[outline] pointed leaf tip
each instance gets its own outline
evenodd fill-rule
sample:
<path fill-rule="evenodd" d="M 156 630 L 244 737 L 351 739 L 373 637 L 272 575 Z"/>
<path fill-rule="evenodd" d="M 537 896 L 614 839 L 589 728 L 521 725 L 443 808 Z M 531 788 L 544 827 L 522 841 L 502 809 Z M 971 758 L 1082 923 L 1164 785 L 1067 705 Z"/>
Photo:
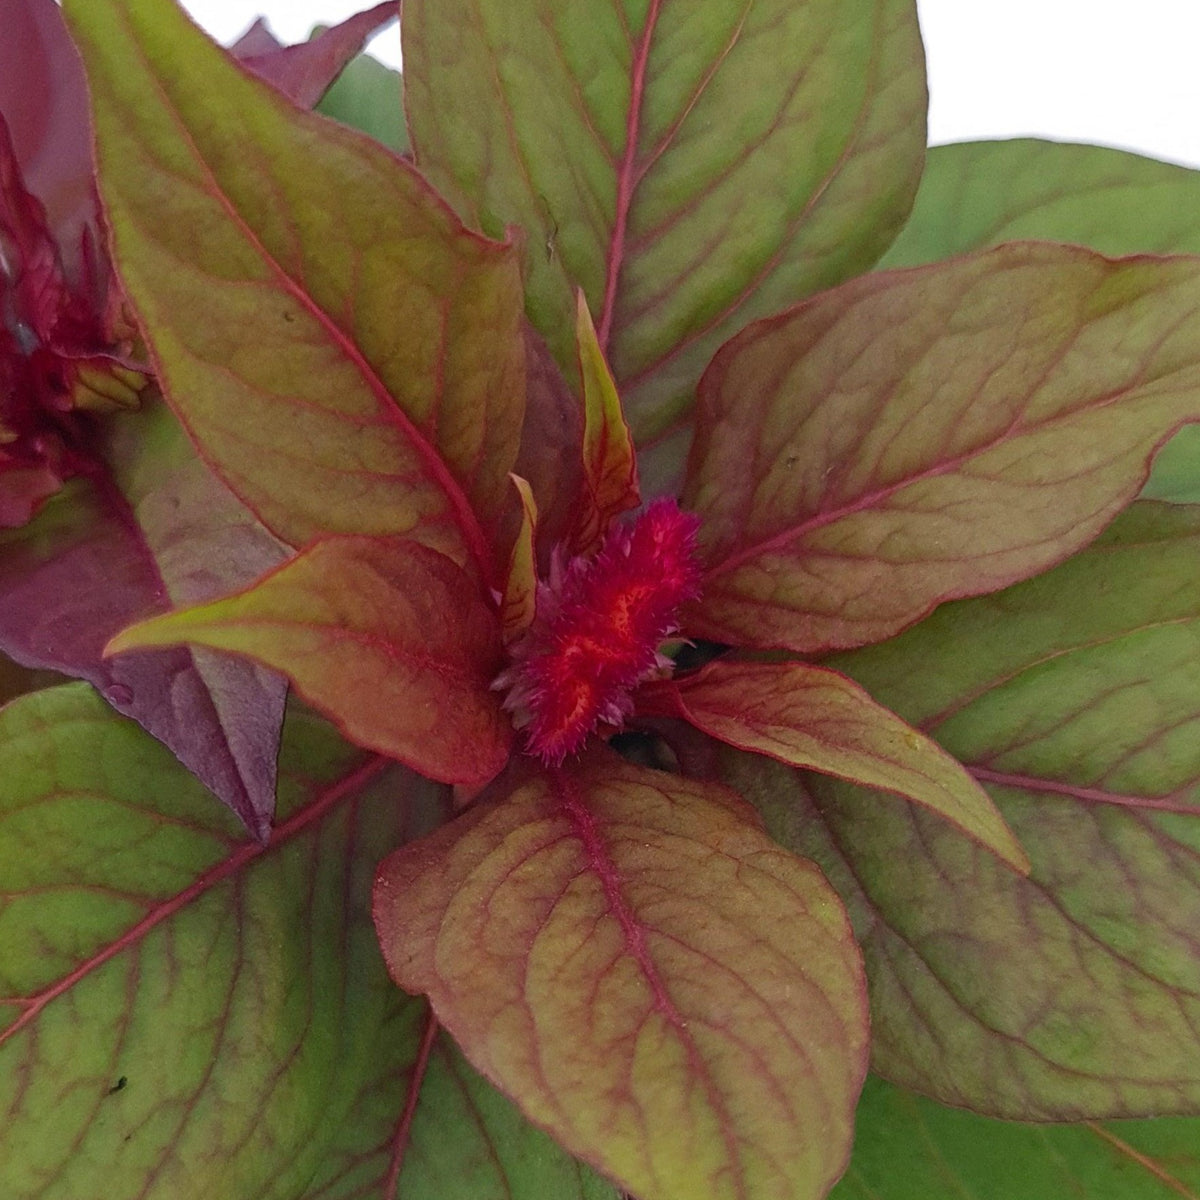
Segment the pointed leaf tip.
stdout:
<path fill-rule="evenodd" d="M 320 540 L 245 591 L 217 601 L 143 621 L 115 636 L 105 649 L 109 655 L 146 647 L 192 644 L 246 655 L 287 675 L 300 694 L 333 719 L 352 741 L 398 759 L 436 781 L 478 786 L 488 781 L 505 763 L 513 732 L 490 685 L 500 661 L 499 625 L 468 576 L 450 560 L 419 543 L 384 539 L 344 537 Z"/>
<path fill-rule="evenodd" d="M 585 487 L 573 544 L 576 553 L 588 553 L 599 544 L 613 519 L 640 503 L 637 461 L 632 435 L 625 420 L 618 391 L 597 336 L 583 291 L 577 291 L 576 334 L 584 403 L 583 470 Z"/>
<path fill-rule="evenodd" d="M 730 745 L 774 758 L 778 761 L 892 792 L 933 811 L 989 850 L 1022 876 L 1030 874 L 1029 858 L 984 789 L 941 747 L 873 699 L 857 684 L 838 672 L 809 664 L 758 664 L 721 661 L 711 664 L 698 675 L 658 690 L 663 703 L 703 732 Z"/>

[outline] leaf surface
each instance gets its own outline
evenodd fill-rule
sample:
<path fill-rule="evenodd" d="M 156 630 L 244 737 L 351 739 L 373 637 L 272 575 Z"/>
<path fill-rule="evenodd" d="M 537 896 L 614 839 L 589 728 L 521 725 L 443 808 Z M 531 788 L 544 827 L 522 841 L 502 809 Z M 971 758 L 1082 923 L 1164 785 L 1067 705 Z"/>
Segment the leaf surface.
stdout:
<path fill-rule="evenodd" d="M 912 201 L 924 147 L 925 82 L 915 8 L 911 0 L 713 1 L 700 4 L 601 2 L 581 7 L 537 0 L 407 0 L 402 21 L 407 113 L 417 162 L 470 223 L 497 237 L 513 222 L 527 231 L 528 313 L 567 370 L 574 360 L 575 286 L 582 286 L 639 441 L 669 426 L 690 404 L 695 383 L 715 348 L 747 322 L 867 268 L 888 243 Z"/>
<path fill-rule="evenodd" d="M 1192 1200 L 1200 1193 L 1200 1121 L 1194 1118 L 1156 1118 L 1151 1120 L 1059 1125 L 1002 1122 L 943 1106 L 870 1076 L 857 1109 L 855 1154 L 843 1180 L 833 1190 L 830 1200 L 927 1200 L 931 1197 L 972 1197 L 978 1200 L 1010 1200 L 1014 1197 L 1077 1197 L 1095 1200 Z"/>
<path fill-rule="evenodd" d="M 485 784 L 504 765 L 513 731 L 489 685 L 500 666 L 500 625 L 467 576 L 452 561 L 419 543 L 392 539 L 343 537 L 318 541 L 243 592 L 196 607 L 151 618 L 117 634 L 105 654 L 185 643 L 245 655 L 286 674 L 303 697 L 331 717 L 354 742 L 392 756 L 440 782 Z"/>
<path fill-rule="evenodd" d="M 881 269 L 919 265 L 986 248 L 1007 241 L 1034 239 L 1076 243 L 1113 257 L 1142 253 L 1171 254 L 1200 253 L 1200 172 L 1109 147 L 1025 139 L 967 142 L 930 148 L 917 196 L 906 224 L 880 262 Z"/>
<path fill-rule="evenodd" d="M 252 664 L 205 651 L 171 650 L 108 662 L 101 656 L 106 641 L 131 622 L 176 604 L 195 603 L 240 587 L 279 561 L 281 548 L 200 462 L 169 412 L 148 400 L 143 410 L 113 423 L 106 438 L 111 477 L 71 480 L 30 525 L 0 537 L 0 647 L 24 665 L 89 680 L 116 709 L 134 718 L 169 747 L 262 840 L 268 835 L 275 797 L 276 759 L 285 694 L 283 679 Z"/>
<path fill-rule="evenodd" d="M 1115 149 L 1026 139 L 995 142 L 970 142 L 931 149 L 911 217 L 880 265 L 891 267 L 929 262 L 1012 239 L 1033 238 L 1078 243 L 1108 255 L 1200 253 L 1200 172 Z M 1181 502 L 1200 502 L 1200 429 L 1185 428 L 1162 450 L 1144 492 L 1147 496 Z"/>
<path fill-rule="evenodd" d="M 944 600 L 992 591 L 1046 569 L 1087 543 L 1138 493 L 1157 447 L 1181 424 L 1200 418 L 1200 262 L 1191 258 L 1110 260 L 1074 247 L 1018 243 L 935 266 L 863 277 L 749 329 L 722 350 L 704 377 L 683 503 L 704 518 L 701 540 L 708 566 L 703 594 L 685 623 L 691 633 L 714 641 L 815 652 L 879 641 L 919 619 Z"/>
<path fill-rule="evenodd" d="M 296 104 L 305 108 L 313 108 L 373 35 L 398 17 L 398 0 L 385 0 L 369 9 L 355 14 L 337 25 L 317 32 L 308 40 L 294 45 L 265 47 L 252 53 L 239 53 L 235 45 L 234 52 L 242 64 L 283 92 Z"/>
<path fill-rule="evenodd" d="M 279 824 L 267 848 L 240 841 L 238 827 L 164 749 L 79 684 L 23 698 L 0 712 L 0 1101 L 0 1151 L 6 1195 L 62 1200 L 92 1197 L 100 1179 L 106 1200 L 176 1200 L 194 1195 L 234 1200 L 372 1200 L 392 1196 L 397 1168 L 405 1200 L 441 1200 L 456 1193 L 437 1189 L 457 1171 L 478 1189 L 470 1200 L 611 1200 L 612 1194 L 519 1116 L 439 1039 L 423 1069 L 419 1065 L 424 1005 L 402 995 L 387 977 L 370 919 L 369 896 L 375 865 L 386 852 L 437 824 L 449 807 L 444 790 L 340 742 L 324 723 L 298 712 L 289 720 L 282 758 Z M 400 1135 L 412 1100 L 406 1146 Z"/>
<path fill-rule="evenodd" d="M 400 74 L 364 52 L 351 60 L 317 105 L 315 111 L 368 134 L 398 154 L 406 154 L 410 148 L 402 101 L 402 82 Z"/>
<path fill-rule="evenodd" d="M 427 992 L 437 1015 L 481 1072 L 514 1096 L 532 1121 L 645 1200 L 820 1198 L 844 1166 L 866 1038 L 856 951 L 836 901 L 817 871 L 768 842 L 747 807 L 724 789 L 640 768 L 601 750 L 571 769 L 502 788 L 431 838 L 384 861 L 376 885 L 375 915 L 388 968 L 405 990 Z"/>
<path fill-rule="evenodd" d="M 727 777 L 763 809 L 773 834 L 820 863 L 849 906 L 864 952 L 871 986 L 873 1064 L 886 1077 L 950 1103 L 996 1116 L 1032 1119 L 1097 1119 L 1191 1113 L 1200 1105 L 1200 803 L 1200 603 L 1195 586 L 1200 553 L 1200 510 L 1144 503 L 1129 511 L 1093 546 L 1052 572 L 991 597 L 949 605 L 898 639 L 831 660 L 917 727 L 937 739 L 985 785 L 1033 863 L 1028 880 L 1006 870 L 951 827 L 881 794 L 741 756 Z"/>
<path fill-rule="evenodd" d="M 95 111 L 100 177 L 117 265 L 145 325 L 163 389 L 209 462 L 273 532 L 294 546 L 327 532 L 411 535 L 490 576 L 496 569 L 485 534 L 509 502 L 507 475 L 515 459 L 523 400 L 520 284 L 514 252 L 466 232 L 414 171 L 367 137 L 304 112 L 237 66 L 166 0 L 84 0 L 65 7 L 88 69 Z"/>
<path fill-rule="evenodd" d="M 636 452 L 632 435 L 624 416 L 621 400 L 602 350 L 584 297 L 581 291 L 578 295 L 576 336 L 581 374 L 584 414 L 582 449 L 583 475 L 586 499 L 581 507 L 572 547 L 579 554 L 591 553 L 597 549 L 610 523 L 619 516 L 640 503 Z"/>
<path fill-rule="evenodd" d="M 776 664 L 739 663 L 721 659 L 691 678 L 653 690 L 652 708 L 660 707 L 725 743 L 787 763 L 893 792 L 938 814 L 1022 873 L 1028 873 L 1029 860 L 982 787 L 944 750 L 874 700 L 853 681 L 827 668 L 801 663 Z"/>

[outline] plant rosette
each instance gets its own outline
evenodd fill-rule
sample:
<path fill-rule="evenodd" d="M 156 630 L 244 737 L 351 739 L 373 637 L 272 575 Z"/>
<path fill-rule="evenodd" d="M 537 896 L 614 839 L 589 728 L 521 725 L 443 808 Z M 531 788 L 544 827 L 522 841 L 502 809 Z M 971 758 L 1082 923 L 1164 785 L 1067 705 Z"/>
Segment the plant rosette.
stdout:
<path fill-rule="evenodd" d="M 997 220 L 955 212 L 984 150 L 933 152 L 923 181 L 925 81 L 914 6 L 901 0 L 620 5 L 407 1 L 402 14 L 407 135 L 376 139 L 309 109 L 368 33 L 393 13 L 383 4 L 302 47 L 281 48 L 256 26 L 232 55 L 211 43 L 170 0 L 65 0 L 65 24 L 86 72 L 105 243 L 151 391 L 142 411 L 91 417 L 87 485 L 32 492 L 1 546 L 29 645 L 52 645 L 47 629 L 87 631 L 87 681 L 19 695 L 0 710 L 1 1180 L 20 1197 L 211 1197 L 545 1197 L 753 1200 L 929 1195 L 927 1178 L 987 1179 L 986 1148 L 1028 1145 L 995 1118 L 1058 1122 L 1029 1160 L 1052 1186 L 1117 1197 L 1135 1168 L 1145 1196 L 1191 1194 L 1200 1076 L 1196 776 L 1199 507 L 1137 499 L 1166 440 L 1200 416 L 1200 263 L 1189 244 L 1137 244 L 1168 206 L 1140 206 L 1124 246 L 1087 249 L 1088 185 L 1048 209 L 1020 171 L 987 194 Z M 8 223 L 42 211 L 17 143 L 5 210 Z M 1194 443 L 1185 430 L 1153 488 L 1185 502 Z M 1099 151 L 1094 170 L 1138 188 L 1154 164 Z M 57 600 L 84 562 L 107 609 Z M 1081 147 L 1038 148 L 1063 180 Z M 29 322 L 9 303 L 7 362 Z M 992 179 L 1034 149 L 999 146 Z M 5 266 L 6 295 L 22 300 L 30 275 Z M 6 0 L 30 20 L 58 19 L 32 0 Z M 994 244 L 1001 216 L 1025 239 Z M 330 115 L 364 111 L 345 90 Z M 136 559 L 149 583 L 113 577 Z"/>

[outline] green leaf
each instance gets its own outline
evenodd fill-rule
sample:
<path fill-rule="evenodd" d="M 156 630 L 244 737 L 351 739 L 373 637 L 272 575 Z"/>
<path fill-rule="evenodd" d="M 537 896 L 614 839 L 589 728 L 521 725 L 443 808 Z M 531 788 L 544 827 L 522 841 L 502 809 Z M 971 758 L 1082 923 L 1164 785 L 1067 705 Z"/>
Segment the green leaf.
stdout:
<path fill-rule="evenodd" d="M 854 682 L 830 669 L 802 663 L 740 663 L 721 659 L 694 677 L 657 689 L 651 702 L 722 742 L 784 762 L 893 792 L 938 814 L 1022 873 L 1029 873 L 1028 859 L 981 786 L 945 751 L 875 701 Z"/>
<path fill-rule="evenodd" d="M 821 1197 L 845 1165 L 867 1034 L 856 948 L 836 899 L 814 867 L 770 844 L 747 806 L 724 789 L 633 766 L 600 749 L 573 768 L 509 784 L 421 843 L 393 854 L 380 866 L 374 911 L 386 960 L 402 988 L 428 993 L 434 1010 L 478 1069 L 517 1099 L 529 1118 L 645 1200 L 802 1200 Z"/>
<path fill-rule="evenodd" d="M 611 1200 L 621 1200 L 619 1190 L 559 1148 L 551 1138 L 527 1123 L 515 1106 L 477 1074 L 448 1036 L 440 1032 L 431 1048 L 428 1065 L 413 1121 L 396 1196 L 416 1200 Z M 411 1003 L 410 1010 L 425 1010 L 425 1004 Z"/>
<path fill-rule="evenodd" d="M 416 172 L 370 139 L 295 108 L 278 92 L 242 70 L 167 0 L 68 0 L 66 14 L 87 67 L 94 108 L 99 172 L 117 266 L 144 323 L 163 390 L 210 463 L 273 532 L 294 546 L 326 533 L 400 534 L 416 538 L 492 576 L 487 534 L 510 501 L 507 476 L 515 458 L 524 396 L 520 282 L 515 252 L 466 232 Z"/>
<path fill-rule="evenodd" d="M 701 539 L 708 566 L 702 596 L 684 622 L 691 633 L 713 641 L 812 652 L 876 642 L 914 622 L 945 600 L 990 592 L 1046 569 L 1087 543 L 1138 493 L 1156 448 L 1183 422 L 1200 419 L 1200 259 L 1109 260 L 1079 248 L 1020 243 L 925 268 L 866 276 L 748 329 L 719 353 L 703 380 L 683 503 L 705 519 Z"/>
<path fill-rule="evenodd" d="M 639 441 L 664 430 L 689 407 L 696 381 L 715 348 L 746 323 L 867 268 L 885 248 L 906 214 L 919 176 L 924 146 L 925 80 L 913 0 L 709 1 L 680 5 L 607 0 L 582 6 L 531 0 L 406 0 L 402 17 L 406 102 L 416 161 L 470 223 L 498 237 L 511 222 L 527 231 L 528 312 L 566 369 L 574 363 L 575 285 L 582 286 Z"/>
<path fill-rule="evenodd" d="M 349 1200 L 382 1196 L 397 1165 L 407 1200 L 529 1200 L 615 1197 L 466 1067 L 444 1037 L 422 1058 L 426 1005 L 401 994 L 387 978 L 368 911 L 372 874 L 381 855 L 438 823 L 449 806 L 443 789 L 341 743 L 322 722 L 295 712 L 287 724 L 281 765 L 280 820 L 269 847 L 246 843 L 233 816 L 220 808 L 162 746 L 106 707 L 90 689 L 74 684 L 25 698 L 0 711 L 0 1097 L 6 1115 L 0 1131 L 5 1196 L 57 1200 L 91 1198 L 100 1179 L 105 1200 Z M 476 1190 L 457 1193 L 442 1185 L 453 1177 Z"/>
<path fill-rule="evenodd" d="M 401 97 L 401 75 L 368 54 L 360 54 L 347 65 L 315 108 L 317 112 L 366 133 L 399 154 L 408 152 L 409 143 Z"/>
<path fill-rule="evenodd" d="M 85 686 L 73 685 L 25 698 L 0 712 L 0 996 L 0 1101 L 6 1114 L 0 1145 L 7 1194 L 69 1200 L 93 1194 L 101 1178 L 105 1197 L 297 1197 L 384 1062 L 394 1070 L 401 1059 L 381 1034 L 394 1002 L 363 906 L 378 856 L 426 826 L 440 810 L 437 788 L 344 746 L 308 718 L 291 722 L 284 751 L 278 825 L 269 848 L 239 840 L 239 827 L 159 744 L 113 713 Z"/>
<path fill-rule="evenodd" d="M 1054 571 L 994 596 L 946 606 L 902 637 L 831 661 L 957 757 L 988 789 L 1033 863 L 1031 877 L 1022 880 L 947 825 L 885 796 L 743 756 L 727 763 L 729 779 L 761 807 L 775 836 L 819 862 L 846 901 L 860 938 L 871 984 L 873 1063 L 888 1078 L 948 1102 L 997 1116 L 1037 1119 L 1093 1119 L 1193 1113 L 1200 1104 L 1200 602 L 1195 583 L 1200 551 L 1200 509 L 1143 503 L 1124 515 L 1101 540 Z"/>
<path fill-rule="evenodd" d="M 929 263 L 1014 240 L 1035 239 L 1077 243 L 1112 257 L 1143 253 L 1169 254 L 1200 253 L 1200 172 L 1115 149 L 1030 139 L 962 143 L 930 148 L 911 216 L 878 266 L 889 269 Z"/>
<path fill-rule="evenodd" d="M 916 265 L 1015 239 L 1033 238 L 1082 244 L 1108 255 L 1200 253 L 1200 172 L 1109 148 L 1021 139 L 1011 141 L 966 143 L 930 149 L 912 217 L 880 264 L 885 267 Z M 1200 429 L 1184 429 L 1163 449 L 1143 494 L 1180 503 L 1200 501 Z"/>
<path fill-rule="evenodd" d="M 831 1194 L 831 1200 L 930 1200 L 934 1197 L 970 1197 L 974 1200 L 1005 1200 L 1077 1197 L 1095 1200 L 1186 1200 L 1200 1194 L 1200 1120 L 1179 1118 L 1073 1125 L 1034 1125 L 1002 1122 L 943 1106 L 872 1077 L 867 1080 L 857 1112 L 854 1155 L 846 1174 Z"/>
<path fill-rule="evenodd" d="M 141 621 L 114 637 L 105 650 L 108 655 L 144 648 L 189 644 L 246 655 L 287 675 L 301 695 L 331 717 L 354 742 L 391 756 L 441 782 L 483 785 L 503 767 L 512 740 L 512 727 L 490 685 L 501 664 L 499 623 L 461 568 L 421 543 L 378 538 L 340 537 L 318 541 L 238 595 Z"/>
<path fill-rule="evenodd" d="M 577 297 L 577 350 L 581 372 L 584 414 L 582 457 L 585 491 L 578 518 L 572 549 L 579 554 L 593 553 L 599 546 L 610 523 L 617 517 L 640 503 L 636 450 L 631 432 L 626 422 L 617 388 L 598 342 L 594 324 L 581 291 Z"/>

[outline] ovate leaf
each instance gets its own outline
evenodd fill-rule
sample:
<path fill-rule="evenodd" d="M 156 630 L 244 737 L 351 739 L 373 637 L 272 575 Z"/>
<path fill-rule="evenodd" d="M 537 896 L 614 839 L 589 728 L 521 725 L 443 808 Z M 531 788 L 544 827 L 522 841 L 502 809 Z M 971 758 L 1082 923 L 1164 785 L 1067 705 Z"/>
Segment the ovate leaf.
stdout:
<path fill-rule="evenodd" d="M 321 721 L 293 713 L 283 747 L 279 823 L 268 848 L 241 841 L 238 827 L 166 751 L 80 685 L 21 699 L 0 713 L 0 1029 L 0 1156 L 5 1196 L 73 1200 L 94 1196 L 100 1179 L 106 1200 L 360 1200 L 388 1195 L 398 1176 L 405 1200 L 614 1200 L 613 1192 L 527 1123 L 462 1061 L 444 1037 L 425 1045 L 426 1005 L 400 993 L 387 977 L 367 910 L 373 873 L 380 856 L 438 823 L 449 804 L 444 790 L 341 743 Z"/>
<path fill-rule="evenodd" d="M 95 1194 L 97 1179 L 111 1200 L 220 1196 L 225 1200 L 299 1200 L 320 1163 L 347 1137 L 346 1122 L 361 1120 L 353 1136 L 386 1154 L 404 1092 L 405 1048 L 387 1038 L 398 996 L 384 974 L 364 906 L 374 865 L 382 854 L 440 819 L 441 791 L 398 768 L 346 747 L 310 717 L 293 722 L 284 751 L 278 825 L 269 848 L 244 841 L 237 825 L 162 747 L 112 712 L 84 685 L 72 685 L 24 698 L 0 712 L 0 1047 L 0 1159 L 7 1194 L 69 1200 Z"/>
<path fill-rule="evenodd" d="M 857 684 L 835 671 L 805 663 L 763 664 L 717 661 L 696 676 L 655 690 L 652 703 L 725 743 L 788 763 L 894 792 L 940 815 L 1022 873 L 1028 873 L 1028 859 L 983 789 L 947 752 L 868 696 Z"/>
<path fill-rule="evenodd" d="M 449 559 L 414 541 L 344 537 L 319 541 L 244 592 L 208 604 L 151 618 L 122 632 L 109 643 L 106 654 L 187 643 L 247 655 L 286 674 L 302 696 L 333 718 L 352 740 L 400 760 L 440 781 L 481 785 L 497 773 L 506 759 L 512 729 L 489 685 L 500 665 L 499 624 L 464 572 Z"/>
<path fill-rule="evenodd" d="M 1192 1113 L 1200 1103 L 1200 801 L 1200 599 L 1195 588 L 1200 551 L 1200 509 L 1143 504 L 1126 513 L 1097 544 L 1050 573 L 989 598 L 947 606 L 899 639 L 833 660 L 908 720 L 937 739 L 985 784 L 1033 863 L 1029 880 L 1008 871 L 950 827 L 880 794 L 742 757 L 731 777 L 768 812 L 768 824 L 781 840 L 819 860 L 847 902 L 862 942 L 871 984 L 873 1063 L 886 1077 L 951 1103 L 1006 1118 L 1089 1119 Z"/>
<path fill-rule="evenodd" d="M 100 174 L 118 268 L 143 319 L 164 390 L 211 464 L 276 534 L 295 546 L 328 532 L 408 535 L 492 574 L 485 532 L 508 502 L 508 472 L 515 458 L 523 402 L 520 285 L 514 252 L 466 232 L 414 171 L 368 138 L 304 112 L 237 66 L 168 0 L 84 0 L 65 7 L 90 74 Z"/>
<path fill-rule="evenodd" d="M 701 599 L 687 623 L 693 633 L 712 640 L 809 652 L 881 641 L 948 599 L 992 591 L 1049 567 L 1091 540 L 1138 493 L 1156 448 L 1183 423 L 1200 418 L 1200 259 L 1107 259 L 1078 248 L 1019 243 L 940 265 L 864 277 L 749 329 L 722 350 L 704 377 L 684 503 L 704 518 L 702 542 L 709 566 Z"/>
<path fill-rule="evenodd" d="M 769 843 L 747 808 L 725 789 L 639 768 L 600 750 L 577 766 L 503 788 L 431 838 L 383 862 L 376 887 L 375 915 L 386 960 L 400 986 L 428 994 L 438 1016 L 481 1072 L 515 1097 L 529 1118 L 645 1200 L 714 1200 L 750 1196 L 770 1200 L 820 1198 L 845 1164 L 866 1036 L 855 947 L 836 901 L 818 871 Z"/>
<path fill-rule="evenodd" d="M 1111 256 L 1145 253 L 1200 253 L 1200 172 L 1109 148 L 1017 138 L 1013 141 L 964 143 L 931 149 L 911 218 L 882 262 L 886 267 L 917 264 L 1019 238 L 1035 238 L 1083 244 Z M 1143 494 L 1176 501 L 1200 501 L 1200 430 L 1183 429 L 1162 452 Z"/>
<path fill-rule="evenodd" d="M 905 215 L 919 175 L 924 143 L 925 83 L 915 7 L 910 0 L 783 0 L 629 4 L 621 0 L 575 5 L 540 0 L 406 0 L 402 22 L 407 113 L 417 162 L 471 223 L 498 237 L 511 222 L 527 231 L 528 312 L 566 368 L 574 358 L 575 287 L 582 286 L 639 440 L 668 426 L 690 405 L 694 384 L 715 349 L 746 322 L 854 274 L 874 262 Z"/>
<path fill-rule="evenodd" d="M 1070 1125 L 1006 1123 L 943 1106 L 870 1076 L 866 1082 L 857 1112 L 854 1155 L 844 1178 L 831 1193 L 831 1200 L 929 1200 L 933 1197 L 973 1197 L 982 1200 L 1012 1200 L 1019 1198 L 1079 1197 L 1088 1200 L 1185 1200 L 1200 1193 L 1200 1119 L 1176 1118 Z"/>

